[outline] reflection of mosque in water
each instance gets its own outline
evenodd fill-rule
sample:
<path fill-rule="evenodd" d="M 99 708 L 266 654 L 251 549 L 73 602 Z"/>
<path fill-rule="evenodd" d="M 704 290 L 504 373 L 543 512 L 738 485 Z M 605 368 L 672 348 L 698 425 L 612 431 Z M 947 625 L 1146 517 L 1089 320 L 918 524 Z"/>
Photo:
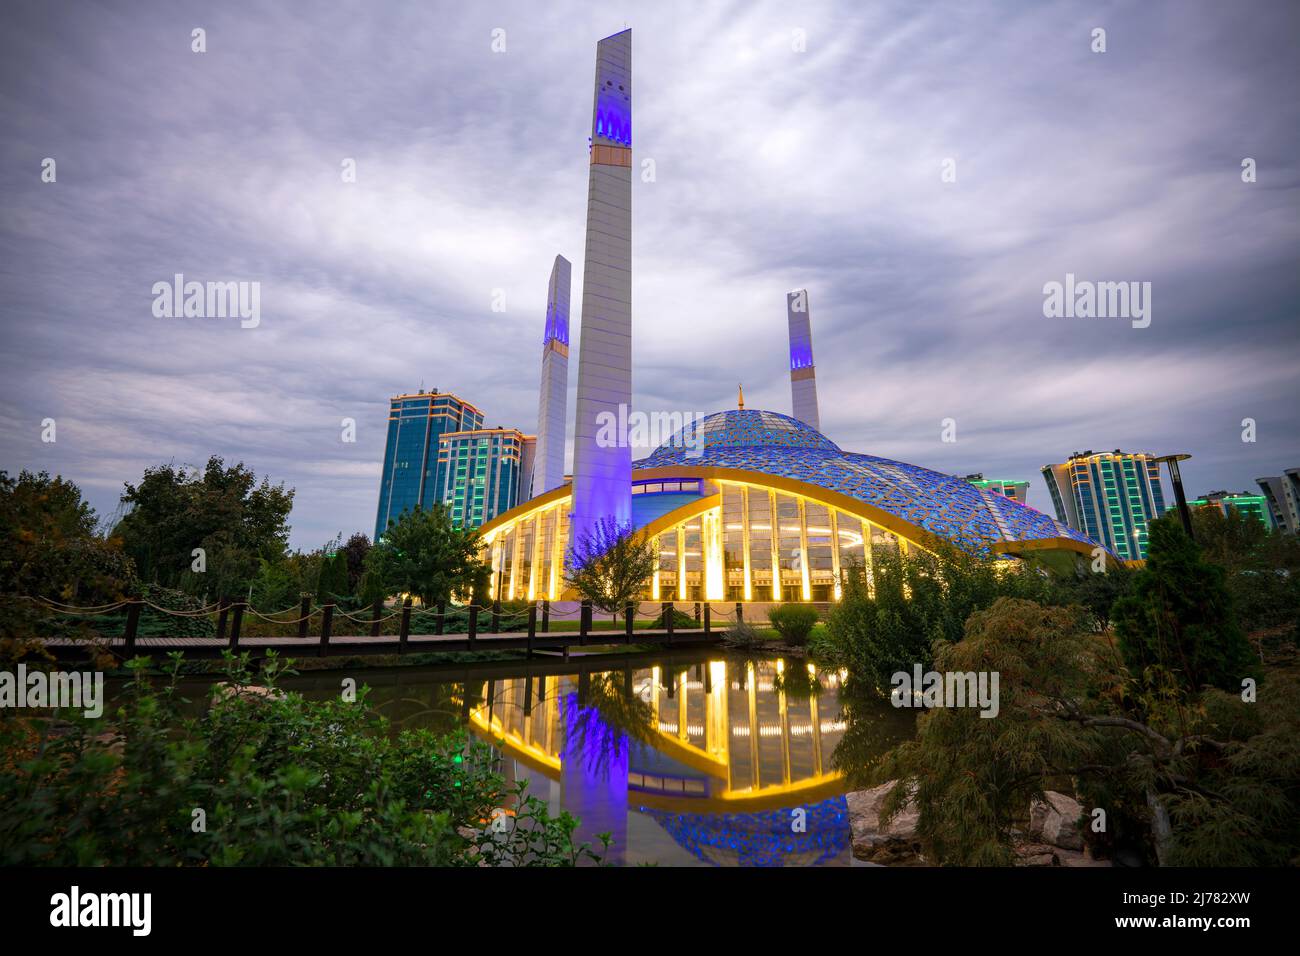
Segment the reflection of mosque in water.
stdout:
<path fill-rule="evenodd" d="M 842 775 L 831 767 L 831 756 L 846 729 L 838 698 L 842 675 L 799 661 L 717 659 L 665 671 L 660 667 L 567 676 L 540 676 L 483 682 L 481 704 L 468 709 L 469 727 L 521 766 L 539 797 L 538 774 L 548 783 L 552 803 L 582 819 L 579 838 L 594 841 L 597 833 L 612 832 L 617 860 L 627 843 L 629 810 L 652 819 L 679 845 L 704 862 L 728 864 L 809 864 L 848 859 L 849 836 Z"/>

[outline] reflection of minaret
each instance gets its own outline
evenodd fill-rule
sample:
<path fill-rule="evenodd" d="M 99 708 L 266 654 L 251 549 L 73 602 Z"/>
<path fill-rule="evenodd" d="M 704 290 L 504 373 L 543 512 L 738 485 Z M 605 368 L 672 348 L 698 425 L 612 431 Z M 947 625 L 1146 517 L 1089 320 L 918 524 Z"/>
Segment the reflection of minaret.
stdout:
<path fill-rule="evenodd" d="M 787 294 L 787 304 L 790 352 L 790 368 L 793 408 L 793 417 L 820 431 L 819 415 L 811 337 L 810 319 L 807 290 L 800 289 Z"/>
<path fill-rule="evenodd" d="M 602 422 L 626 421 L 631 399 L 630 203 L 631 199 L 631 33 L 628 29 L 598 42 L 593 111 L 585 256 L 574 441 L 573 488 L 570 546 L 577 544 L 604 517 L 626 524 L 631 518 L 631 447 L 624 439 L 599 447 L 596 440 Z"/>
<path fill-rule="evenodd" d="M 575 844 L 588 843 L 600 848 L 599 833 L 611 834 L 612 842 L 608 852 L 602 856 L 607 864 L 626 863 L 627 844 L 630 741 L 627 734 L 609 727 L 596 707 L 584 707 L 579 704 L 579 693 L 573 692 L 563 699 L 563 731 L 565 739 L 561 753 L 561 807 L 579 820 L 573 839 Z"/>
<path fill-rule="evenodd" d="M 556 255 L 549 283 L 543 351 L 536 447 L 530 495 L 536 496 L 563 484 L 568 373 L 569 317 L 571 278 L 571 264 L 562 256 Z"/>

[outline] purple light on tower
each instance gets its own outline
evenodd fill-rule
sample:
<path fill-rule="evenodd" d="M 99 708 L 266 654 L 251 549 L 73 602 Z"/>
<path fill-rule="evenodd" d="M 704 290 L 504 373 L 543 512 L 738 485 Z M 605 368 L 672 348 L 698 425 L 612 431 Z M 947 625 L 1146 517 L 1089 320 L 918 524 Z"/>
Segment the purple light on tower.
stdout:
<path fill-rule="evenodd" d="M 563 256 L 556 255 L 548 287 L 546 322 L 542 356 L 537 437 L 530 488 L 533 497 L 563 485 L 567 410 L 571 265 Z"/>
<path fill-rule="evenodd" d="M 590 535 L 603 518 L 624 526 L 631 521 L 631 448 L 628 442 L 597 442 L 603 422 L 626 421 L 631 399 L 631 32 L 623 31 L 598 42 L 593 103 L 586 237 L 574 436 L 573 486 L 569 548 Z"/>
<path fill-rule="evenodd" d="M 793 417 L 820 432 L 819 412 L 811 338 L 810 315 L 807 290 L 801 289 L 788 293 L 787 302 Z"/>

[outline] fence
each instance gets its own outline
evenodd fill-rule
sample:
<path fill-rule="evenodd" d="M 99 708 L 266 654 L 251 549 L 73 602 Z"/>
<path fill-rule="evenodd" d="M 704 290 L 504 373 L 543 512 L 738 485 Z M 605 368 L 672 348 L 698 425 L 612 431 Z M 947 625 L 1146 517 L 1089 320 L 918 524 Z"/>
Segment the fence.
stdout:
<path fill-rule="evenodd" d="M 530 653 L 539 645 L 564 647 L 616 642 L 672 643 L 677 636 L 714 641 L 733 622 L 744 621 L 747 607 L 742 601 L 715 606 L 715 602 L 632 602 L 608 621 L 598 621 L 591 602 L 513 602 L 505 607 L 499 600 L 490 605 L 414 606 L 410 598 L 390 607 L 379 600 L 363 612 L 348 611 L 331 602 L 318 606 L 306 595 L 297 607 L 265 615 L 242 601 L 226 600 L 188 610 L 167 608 L 140 598 L 94 607 L 77 607 L 43 599 L 30 599 L 58 615 L 85 622 L 126 613 L 119 636 L 116 627 L 101 628 L 97 635 L 121 640 L 127 658 L 137 651 L 143 613 L 181 621 L 212 621 L 212 634 L 196 638 L 192 634 L 175 641 L 177 647 L 204 645 L 240 650 L 241 640 L 255 639 L 258 646 L 299 646 L 313 640 L 319 654 L 325 656 L 334 641 L 347 640 L 354 650 L 363 636 L 383 645 L 383 638 L 396 638 L 397 653 L 405 653 L 414 636 L 433 650 L 440 641 L 423 639 L 463 636 L 468 649 L 477 650 L 481 641 L 502 646 L 501 635 L 516 635 Z M 276 629 L 296 629 L 295 640 L 260 640 L 267 635 L 246 634 L 247 620 L 259 621 Z M 751 623 L 762 622 L 767 605 L 749 606 Z M 334 632 L 351 624 L 363 629 L 345 637 Z M 150 650 L 168 645 L 166 639 L 149 641 Z"/>

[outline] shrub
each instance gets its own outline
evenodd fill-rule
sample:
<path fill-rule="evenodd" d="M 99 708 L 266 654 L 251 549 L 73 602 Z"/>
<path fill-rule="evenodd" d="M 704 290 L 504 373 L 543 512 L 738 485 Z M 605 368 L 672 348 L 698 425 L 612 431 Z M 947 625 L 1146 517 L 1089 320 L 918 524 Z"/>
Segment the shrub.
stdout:
<path fill-rule="evenodd" d="M 788 603 L 773 608 L 768 611 L 769 621 L 786 644 L 801 646 L 806 644 L 819 618 L 816 608 L 806 604 Z"/>
<path fill-rule="evenodd" d="M 722 635 L 722 641 L 726 644 L 744 649 L 760 647 L 766 643 L 768 639 L 762 632 L 746 621 L 741 620 L 733 623 Z"/>
<path fill-rule="evenodd" d="M 673 607 L 671 613 L 674 630 L 701 628 L 703 623 L 695 621 L 693 616 Z M 648 625 L 652 630 L 666 630 L 669 616 L 663 611 Z"/>
<path fill-rule="evenodd" d="M 134 678 L 112 715 L 92 722 L 77 713 L 62 721 L 0 715 L 0 865 L 112 866 L 145 865 L 571 865 L 597 856 L 570 839 L 578 823 L 566 813 L 552 818 L 544 803 L 509 785 L 495 772 L 490 749 L 461 733 L 440 737 L 425 729 L 390 735 L 388 722 L 365 707 L 365 689 L 353 704 L 338 698 L 314 703 L 295 693 L 274 693 L 281 662 L 269 656 L 262 682 L 271 692 L 243 693 L 249 679 L 247 655 L 226 658 L 232 693 L 219 694 L 202 718 L 183 718 L 177 686 L 181 655 L 172 655 L 168 683 L 156 690 L 146 676 L 147 658 L 130 663 Z M 502 828 L 485 824 L 508 807 L 514 807 L 513 824 Z M 205 812 L 205 827 L 194 829 L 196 807 Z"/>

